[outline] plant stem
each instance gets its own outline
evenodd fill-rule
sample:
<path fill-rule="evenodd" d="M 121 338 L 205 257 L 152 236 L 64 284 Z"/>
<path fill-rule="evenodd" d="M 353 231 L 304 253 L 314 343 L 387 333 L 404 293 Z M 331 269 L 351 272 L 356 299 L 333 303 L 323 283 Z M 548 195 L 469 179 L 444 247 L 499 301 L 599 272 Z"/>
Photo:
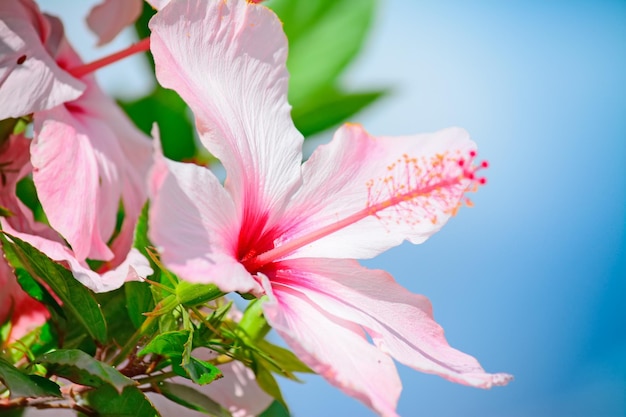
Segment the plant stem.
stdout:
<path fill-rule="evenodd" d="M 135 332 L 127 342 L 113 359 L 112 358 L 111 364 L 115 367 L 124 361 L 132 350 L 135 349 L 138 342 L 151 326 L 155 319 L 159 316 L 152 315 L 148 315 L 137 331 Z"/>

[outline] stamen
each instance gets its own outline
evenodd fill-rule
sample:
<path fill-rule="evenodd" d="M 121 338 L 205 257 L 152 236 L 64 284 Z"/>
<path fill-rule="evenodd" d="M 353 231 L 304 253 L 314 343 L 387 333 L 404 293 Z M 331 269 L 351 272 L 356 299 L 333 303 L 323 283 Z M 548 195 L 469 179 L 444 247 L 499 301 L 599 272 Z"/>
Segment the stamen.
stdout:
<path fill-rule="evenodd" d="M 366 207 L 353 214 L 298 238 L 289 241 L 257 256 L 249 262 L 257 268 L 283 257 L 309 244 L 370 216 L 386 221 L 391 220 L 398 224 L 402 222 L 414 225 L 426 220 L 434 224 L 438 222 L 438 213 L 455 215 L 463 202 L 470 207 L 474 204 L 468 199 L 463 200 L 464 192 L 475 191 L 479 185 L 484 185 L 487 180 L 483 177 L 477 178 L 475 173 L 488 167 L 486 161 L 474 166 L 476 151 L 470 151 L 469 158 L 464 159 L 459 151 L 452 154 L 448 152 L 428 158 L 415 158 L 404 155 L 387 167 L 387 171 L 384 176 L 366 182 L 368 197 Z"/>
<path fill-rule="evenodd" d="M 88 64 L 69 69 L 68 72 L 75 77 L 78 78 L 125 58 L 139 52 L 148 51 L 150 47 L 150 38 L 148 37 L 140 41 L 121 51 L 112 54 Z"/>

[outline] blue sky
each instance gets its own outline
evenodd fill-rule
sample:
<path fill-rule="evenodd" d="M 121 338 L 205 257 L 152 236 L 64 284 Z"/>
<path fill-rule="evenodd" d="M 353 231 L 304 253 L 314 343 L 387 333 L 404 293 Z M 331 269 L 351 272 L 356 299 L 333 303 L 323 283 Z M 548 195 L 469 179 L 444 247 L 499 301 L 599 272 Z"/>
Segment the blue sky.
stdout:
<path fill-rule="evenodd" d="M 479 145 L 480 156 L 489 160 L 488 185 L 472 197 L 476 207 L 462 210 L 439 234 L 420 246 L 404 245 L 365 263 L 369 267 L 389 270 L 409 290 L 426 295 L 433 301 L 436 319 L 445 327 L 450 344 L 477 357 L 488 371 L 513 373 L 516 378 L 508 387 L 484 391 L 461 386 L 399 366 L 404 388 L 398 411 L 405 416 L 623 416 L 626 412 L 626 235 L 626 1 L 440 1 L 420 2 L 381 0 L 379 16 L 366 49 L 344 80 L 352 87 L 392 86 L 394 93 L 354 119 L 376 135 L 395 135 L 431 131 L 453 125 L 465 127 Z M 288 383 L 283 386 L 295 417 L 374 414 L 314 376 L 304 386 Z M 100 74 L 102 83 L 112 92 L 141 91 L 147 87 L 141 76 L 120 65 Z M 41 3 L 54 12 L 71 4 L 74 14 L 85 15 L 73 2 L 48 0 Z M 77 45 L 87 60 L 102 56 L 106 51 L 89 51 L 94 43 Z M 79 27 L 68 26 L 70 40 L 76 41 Z M 128 43 L 123 37 L 108 49 L 113 51 Z"/>

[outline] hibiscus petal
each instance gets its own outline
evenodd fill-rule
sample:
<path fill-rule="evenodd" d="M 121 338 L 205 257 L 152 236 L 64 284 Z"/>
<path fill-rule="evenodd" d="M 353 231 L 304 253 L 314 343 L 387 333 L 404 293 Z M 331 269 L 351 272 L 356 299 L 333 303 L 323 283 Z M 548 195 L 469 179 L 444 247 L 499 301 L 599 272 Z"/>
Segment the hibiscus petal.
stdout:
<path fill-rule="evenodd" d="M 103 212 L 104 207 L 99 207 L 99 191 L 101 178 L 98 164 L 104 162 L 103 158 L 98 158 L 91 144 L 87 133 L 82 126 L 70 117 L 63 117 L 65 121 L 47 120 L 40 126 L 35 126 L 35 138 L 31 147 L 33 170 L 33 179 L 37 188 L 39 198 L 45 210 L 50 223 L 71 245 L 77 257 L 82 260 L 89 258 L 108 260 L 114 256 L 107 246 L 98 226 L 98 216 L 110 216 L 111 212 Z M 53 113 L 59 114 L 60 110 Z"/>
<path fill-rule="evenodd" d="M 47 256 L 54 261 L 63 263 L 68 266 L 74 277 L 85 286 L 95 292 L 107 292 L 118 288 L 122 286 L 124 282 L 142 279 L 154 272 L 149 265 L 149 261 L 135 249 L 130 251 L 127 258 L 116 268 L 101 274 L 91 270 L 85 262 L 78 260 L 71 250 L 67 246 L 62 243 L 50 240 L 43 237 L 19 232 L 11 228 L 5 220 L 0 218 L 0 224 L 5 232 L 10 236 L 14 236 L 28 243 Z"/>
<path fill-rule="evenodd" d="M 30 155 L 29 148 L 32 142 L 21 135 L 10 135 L 8 139 L 0 148 L 0 206 L 10 211 L 11 215 L 6 217 L 6 221 L 14 228 L 23 232 L 46 236 L 47 237 L 53 239 L 56 233 L 44 224 L 35 222 L 33 215 L 30 209 L 20 201 L 16 194 L 16 185 L 21 179 L 30 174 L 32 168 L 30 162 Z"/>
<path fill-rule="evenodd" d="M 59 67 L 46 49 L 44 42 L 49 33 L 42 33 L 50 30 L 49 24 L 32 1 L 3 0 L 0 4 L 0 96 L 5 98 L 0 106 L 0 120 L 11 117 L 17 118 L 38 111 L 51 108 L 64 102 L 72 100 L 80 96 L 84 89 L 84 85 Z"/>
<path fill-rule="evenodd" d="M 300 184 L 300 170 L 302 137 L 293 124 L 287 99 L 288 74 L 286 69 L 287 41 L 278 18 L 269 9 L 240 0 L 211 1 L 191 0 L 187 1 L 172 1 L 151 20 L 151 47 L 155 60 L 157 77 L 162 86 L 176 90 L 194 112 L 201 140 L 208 150 L 219 158 L 227 170 L 226 188 L 231 192 L 241 219 L 246 213 L 269 214 L 271 224 L 282 212 L 286 200 Z"/>
<path fill-rule="evenodd" d="M 115 183 L 109 185 L 106 189 L 110 192 L 115 189 L 116 194 L 120 189 L 124 212 L 124 220 L 120 231 L 113 242 L 111 250 L 116 254 L 112 266 L 116 265 L 126 256 L 132 244 L 134 229 L 138 218 L 147 199 L 147 179 L 150 168 L 153 162 L 153 143 L 147 136 L 137 129 L 114 101 L 102 92 L 91 77 L 86 77 L 88 88 L 84 95 L 74 103 L 78 107 L 82 108 L 93 118 L 95 127 L 101 120 L 107 124 L 105 130 L 110 136 L 98 134 L 89 136 L 94 146 L 114 168 L 118 173 Z M 109 237 L 114 223 L 119 205 L 119 195 L 115 194 L 109 201 L 112 205 L 110 209 L 111 215 L 102 214 L 99 218 L 102 235 Z M 104 137 L 103 142 L 97 140 Z"/>
<path fill-rule="evenodd" d="M 413 294 L 397 284 L 389 274 L 380 270 L 368 270 L 353 260 L 331 259 L 292 259 L 275 265 L 273 281 L 302 293 L 320 310 L 365 327 L 377 347 L 402 363 L 420 371 L 439 375 L 451 381 L 480 388 L 489 388 L 495 385 L 504 385 L 512 379 L 510 375 L 501 373 L 491 374 L 485 372 L 476 359 L 449 346 L 442 328 L 433 320 L 431 304 L 426 297 Z"/>
<path fill-rule="evenodd" d="M 215 284 L 223 291 L 257 292 L 258 285 L 246 270 L 234 257 L 237 235 L 231 232 L 236 225 L 236 217 L 233 200 L 210 170 L 196 165 L 173 162 L 165 159 L 162 155 L 158 155 L 151 175 L 150 191 L 151 196 L 149 237 L 158 247 L 165 265 L 174 272 L 189 281 Z"/>
<path fill-rule="evenodd" d="M 266 287 L 270 284 L 265 284 L 270 300 L 263 305 L 266 318 L 272 326 L 285 340 L 299 358 L 317 373 L 349 395 L 358 399 L 384 416 L 396 416 L 396 406 L 401 390 L 401 384 L 394 363 L 388 355 L 368 343 L 363 332 L 358 326 L 331 313 L 313 302 L 298 287 L 282 285 L 282 279 L 288 282 L 289 271 L 281 271 L 281 277 L 271 276 L 272 289 Z"/>
<path fill-rule="evenodd" d="M 152 157 L 152 148 L 150 140 L 132 125 L 113 100 L 108 97 L 100 90 L 92 76 L 87 76 L 82 78 L 87 86 L 85 93 L 78 99 L 53 109 L 36 113 L 33 145 L 31 149 L 34 172 L 33 176 L 43 206 L 51 225 L 67 239 L 78 259 L 112 260 L 114 253 L 106 246 L 115 231 L 117 215 L 121 199 L 124 206 L 125 217 L 115 250 L 116 256 L 111 266 L 119 264 L 130 248 L 134 226 L 147 198 L 146 180 Z M 62 40 L 59 45 L 57 59 L 66 66 L 79 66 L 82 62 L 66 41 Z"/>
<path fill-rule="evenodd" d="M 91 9 L 87 18 L 87 26 L 99 37 L 97 45 L 101 46 L 111 41 L 125 28 L 134 22 L 140 16 L 143 5 L 143 0 L 105 0 Z"/>
<path fill-rule="evenodd" d="M 284 227 L 292 230 L 285 236 L 286 240 L 295 239 L 366 209 L 373 199 L 389 197 L 408 188 L 423 176 L 428 174 L 427 169 L 420 173 L 402 163 L 390 168 L 400 158 L 430 158 L 439 155 L 449 154 L 466 156 L 476 147 L 465 130 L 457 128 L 446 129 L 434 133 L 400 137 L 371 137 L 360 125 L 348 124 L 338 130 L 329 144 L 318 147 L 311 157 L 303 166 L 303 186 L 293 198 L 284 217 Z M 435 193 L 421 197 L 412 202 L 395 205 L 317 240 L 295 252 L 292 257 L 370 258 L 406 240 L 420 244 L 443 226 L 451 215 L 450 205 L 455 206 L 461 198 L 470 181 L 465 179 L 461 184 L 451 188 L 445 202 Z M 455 167 L 461 172 L 460 167 L 454 163 Z"/>

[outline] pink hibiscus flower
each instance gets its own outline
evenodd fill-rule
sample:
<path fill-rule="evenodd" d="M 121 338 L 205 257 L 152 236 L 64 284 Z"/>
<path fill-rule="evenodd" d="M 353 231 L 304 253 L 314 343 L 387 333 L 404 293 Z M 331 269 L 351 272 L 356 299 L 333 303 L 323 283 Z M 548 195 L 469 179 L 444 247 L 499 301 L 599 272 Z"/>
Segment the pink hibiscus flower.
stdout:
<path fill-rule="evenodd" d="M 158 158 L 152 171 L 150 229 L 152 241 L 160 247 L 163 263 L 186 280 L 217 284 L 222 290 L 268 296 L 263 308 L 268 321 L 305 363 L 330 382 L 383 415 L 394 416 L 401 385 L 392 358 L 413 368 L 481 389 L 508 383 L 510 375 L 486 373 L 474 358 L 450 347 L 440 326 L 433 319 L 431 305 L 425 297 L 409 293 L 383 271 L 368 270 L 352 259 L 371 257 L 406 240 L 420 244 L 439 229 L 457 209 L 466 191 L 484 182 L 476 173 L 483 165 L 474 165 L 475 146 L 463 129 L 452 128 L 429 134 L 400 137 L 372 137 L 359 125 L 348 124 L 339 129 L 329 144 L 318 148 L 308 161 L 301 165 L 302 136 L 293 125 L 287 100 L 287 43 L 280 21 L 269 9 L 241 0 L 208 1 L 194 0 L 173 0 L 151 20 L 151 44 L 159 83 L 178 92 L 193 110 L 202 144 L 221 160 L 228 174 L 224 188 L 209 169 Z"/>
<path fill-rule="evenodd" d="M 79 78 L 71 76 L 71 69 L 82 66 L 82 62 L 66 41 L 60 21 L 53 17 L 42 14 L 32 0 L 2 1 L 0 8 L 0 37 L 2 45 L 2 61 L 8 64 L 0 69 L 0 96 L 8 98 L 0 104 L 0 118 L 32 115 L 34 122 L 34 135 L 30 148 L 33 178 L 41 202 L 50 224 L 69 244 L 76 262 L 82 264 L 87 258 L 109 262 L 108 267 L 113 268 L 123 263 L 130 250 L 135 223 L 147 198 L 145 179 L 152 161 L 152 147 L 149 139 L 136 129 L 114 102 L 99 89 L 92 75 L 84 75 Z M 119 234 L 114 234 L 119 206 L 123 206 L 125 217 Z M 30 233 L 17 227 L 17 232 Z M 91 288 L 102 287 L 94 282 Z"/>
<path fill-rule="evenodd" d="M 0 146 L 0 207 L 8 211 L 5 218 L 1 219 L 1 226 L 11 226 L 27 231 L 54 238 L 54 232 L 48 229 L 43 225 L 35 222 L 29 209 L 16 197 L 15 190 L 17 182 L 29 172 L 29 141 L 21 136 L 10 136 L 4 144 Z M 11 342 L 20 338 L 35 328 L 43 324 L 50 315 L 46 308 L 23 291 L 15 278 L 13 271 L 0 252 L 0 324 L 11 319 L 11 331 L 6 341 Z"/>

